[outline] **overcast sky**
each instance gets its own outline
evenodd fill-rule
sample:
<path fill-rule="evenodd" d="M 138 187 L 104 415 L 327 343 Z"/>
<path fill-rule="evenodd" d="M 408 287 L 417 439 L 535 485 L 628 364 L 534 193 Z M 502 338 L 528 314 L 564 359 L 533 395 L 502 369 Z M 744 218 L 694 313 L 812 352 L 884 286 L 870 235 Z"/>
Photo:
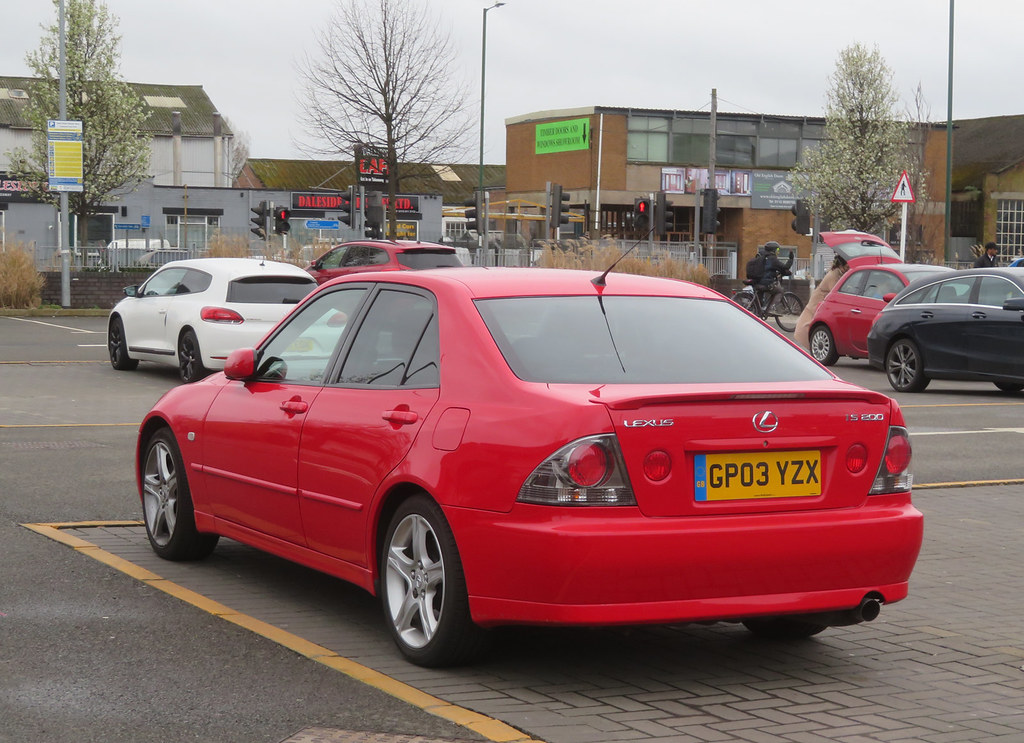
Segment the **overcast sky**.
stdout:
<path fill-rule="evenodd" d="M 877 47 L 894 73 L 893 84 L 908 108 L 920 83 L 933 122 L 946 119 L 950 0 L 859 0 L 855 3 L 814 0 L 509 0 L 487 13 L 485 162 L 505 163 L 504 119 L 541 110 L 587 106 L 709 110 L 712 89 L 717 89 L 719 111 L 823 116 L 826 86 L 840 50 L 856 42 Z M 315 52 L 314 30 L 326 27 L 338 0 L 173 0 L 105 0 L 122 33 L 121 76 L 130 82 L 201 85 L 235 130 L 249 135 L 251 157 L 307 158 L 296 64 L 304 52 Z M 1018 88 L 1024 63 L 1024 3 L 1020 0 L 961 0 L 956 4 L 953 118 L 1023 114 Z M 494 0 L 412 0 L 427 3 L 451 32 L 457 59 L 452 68 L 462 77 L 472 107 L 479 103 L 482 12 Z M 0 0 L 5 36 L 0 48 L 0 75 L 26 75 L 25 53 L 38 47 L 42 26 L 56 22 L 53 0 Z M 479 161 L 478 133 L 469 140 L 464 162 Z"/>

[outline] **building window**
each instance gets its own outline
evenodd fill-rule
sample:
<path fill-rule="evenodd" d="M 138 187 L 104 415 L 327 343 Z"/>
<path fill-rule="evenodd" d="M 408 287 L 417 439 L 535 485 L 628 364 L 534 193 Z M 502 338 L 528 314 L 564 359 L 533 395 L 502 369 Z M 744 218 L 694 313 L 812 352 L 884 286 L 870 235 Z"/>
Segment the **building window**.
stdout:
<path fill-rule="evenodd" d="M 758 141 L 757 164 L 764 167 L 793 167 L 797 162 L 798 140 L 767 137 L 760 137 Z"/>
<path fill-rule="evenodd" d="M 166 215 L 166 237 L 172 247 L 188 250 L 191 256 L 203 253 L 208 249 L 209 240 L 220 225 L 220 216 L 206 216 L 189 214 L 186 222 L 185 217 L 177 215 Z"/>
<path fill-rule="evenodd" d="M 1000 247 L 1000 258 L 1006 258 L 1024 253 L 1024 200 L 1014 199 L 999 199 L 997 207 L 996 234 L 996 241 Z"/>
<path fill-rule="evenodd" d="M 719 134 L 716 139 L 716 164 L 724 166 L 752 167 L 754 163 L 755 143 L 756 138 L 752 136 L 730 135 Z"/>

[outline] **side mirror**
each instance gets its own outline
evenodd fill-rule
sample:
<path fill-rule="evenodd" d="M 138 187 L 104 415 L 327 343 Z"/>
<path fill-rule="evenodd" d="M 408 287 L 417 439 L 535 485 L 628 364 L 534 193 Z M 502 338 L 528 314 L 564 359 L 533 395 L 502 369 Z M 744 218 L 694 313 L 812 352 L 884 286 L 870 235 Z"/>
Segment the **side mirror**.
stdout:
<path fill-rule="evenodd" d="M 124 287 L 123 292 L 128 297 L 136 297 L 138 290 L 138 285 L 131 285 L 133 286 Z"/>
<path fill-rule="evenodd" d="M 896 296 L 897 292 L 891 292 L 883 295 L 882 298 L 885 303 L 890 303 Z"/>
<path fill-rule="evenodd" d="M 226 378 L 234 380 L 246 380 L 250 379 L 255 375 L 257 354 L 255 348 L 242 348 L 234 350 L 230 353 L 226 361 L 224 371 Z"/>
<path fill-rule="evenodd" d="M 1013 311 L 1024 311 L 1024 298 L 1017 297 L 1017 298 L 1008 299 L 1004 303 L 1002 309 Z"/>

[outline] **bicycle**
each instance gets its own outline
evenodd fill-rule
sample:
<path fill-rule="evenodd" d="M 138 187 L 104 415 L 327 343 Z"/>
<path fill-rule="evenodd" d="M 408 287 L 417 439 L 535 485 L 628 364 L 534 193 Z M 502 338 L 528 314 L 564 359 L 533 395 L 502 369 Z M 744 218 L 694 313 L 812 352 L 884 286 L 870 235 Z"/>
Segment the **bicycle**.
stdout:
<path fill-rule="evenodd" d="M 804 308 L 804 303 L 798 295 L 790 290 L 777 293 L 771 293 L 759 291 L 755 288 L 756 282 L 748 279 L 743 281 L 745 286 L 734 293 L 731 299 L 737 304 L 767 322 L 769 318 L 773 318 L 781 330 L 792 333 L 796 327 L 797 321 Z M 762 293 L 772 298 L 767 307 L 762 305 Z"/>

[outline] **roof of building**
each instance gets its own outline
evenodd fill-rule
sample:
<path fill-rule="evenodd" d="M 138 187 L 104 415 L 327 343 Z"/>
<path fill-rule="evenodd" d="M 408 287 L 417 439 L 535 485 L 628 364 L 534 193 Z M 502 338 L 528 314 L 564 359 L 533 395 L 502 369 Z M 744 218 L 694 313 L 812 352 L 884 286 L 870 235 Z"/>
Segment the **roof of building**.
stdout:
<path fill-rule="evenodd" d="M 324 189 L 342 191 L 358 183 L 354 161 L 256 159 L 250 158 L 235 183 L 236 187 L 295 191 Z M 406 193 L 440 194 L 444 203 L 455 204 L 471 198 L 479 183 L 479 164 L 455 164 L 437 165 L 409 164 L 404 166 L 398 192 Z M 505 187 L 506 165 L 484 165 L 484 187 L 492 189 Z"/>
<path fill-rule="evenodd" d="M 185 136 L 212 136 L 214 132 L 214 113 L 218 111 L 200 85 L 170 85 L 139 83 L 127 83 L 146 104 L 148 114 L 142 130 L 153 135 L 172 134 L 172 114 L 176 111 L 181 113 L 181 133 Z M 30 128 L 30 122 L 24 117 L 24 110 L 33 93 L 33 87 L 41 81 L 36 78 L 0 76 L 0 127 L 21 128 Z M 222 134 L 230 137 L 231 131 L 227 123 L 222 121 Z"/>
<path fill-rule="evenodd" d="M 953 139 L 953 168 L 952 189 L 959 192 L 970 185 L 981 189 L 984 176 L 991 173 L 1000 173 L 1024 162 L 1024 115 L 1015 115 L 963 120 L 956 121 Z"/>

